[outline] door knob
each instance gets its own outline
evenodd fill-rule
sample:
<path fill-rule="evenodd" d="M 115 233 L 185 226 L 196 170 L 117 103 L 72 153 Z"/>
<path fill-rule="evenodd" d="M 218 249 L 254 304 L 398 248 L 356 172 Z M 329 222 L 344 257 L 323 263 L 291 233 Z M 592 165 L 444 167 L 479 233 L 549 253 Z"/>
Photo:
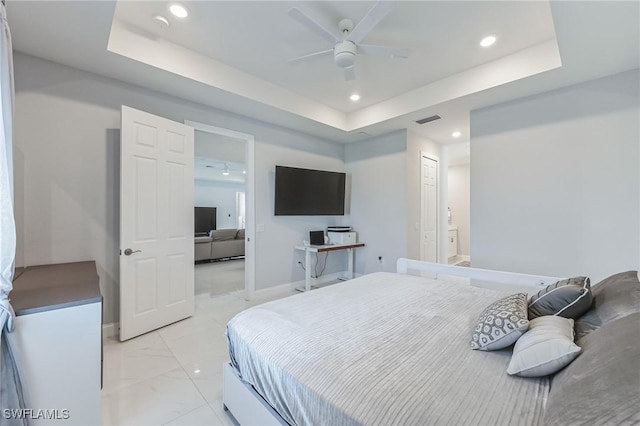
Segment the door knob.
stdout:
<path fill-rule="evenodd" d="M 129 248 L 128 248 L 124 250 L 124 254 L 127 256 L 129 256 L 133 254 L 134 253 L 141 252 L 141 250 L 135 250 L 135 251 Z"/>

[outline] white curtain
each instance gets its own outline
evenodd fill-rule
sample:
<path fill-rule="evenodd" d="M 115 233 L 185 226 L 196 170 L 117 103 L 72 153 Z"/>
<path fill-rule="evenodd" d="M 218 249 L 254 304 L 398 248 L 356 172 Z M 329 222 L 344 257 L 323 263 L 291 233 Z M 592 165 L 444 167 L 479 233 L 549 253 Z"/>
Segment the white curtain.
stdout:
<path fill-rule="evenodd" d="M 13 167 L 12 144 L 12 124 L 14 91 L 11 37 L 7 21 L 5 5 L 0 3 L 2 21 L 0 31 L 0 93 L 1 97 L 0 108 L 1 117 L 0 124 L 0 340 L 6 329 L 11 332 L 13 325 L 13 313 L 9 300 L 9 294 L 12 289 L 12 279 L 14 267 L 16 244 L 16 235 L 13 199 Z"/>
<path fill-rule="evenodd" d="M 14 95 L 12 50 L 11 39 L 4 1 L 0 5 L 0 152 L 0 407 L 13 409 L 26 408 L 19 376 L 9 341 L 5 337 L 5 333 L 13 330 L 14 313 L 10 304 L 9 295 L 13 287 L 12 283 L 16 246 L 16 235 L 13 199 L 13 183 L 12 126 Z M 4 414 L 0 418 L 0 425 L 29 425 L 29 418 L 7 418 Z"/>

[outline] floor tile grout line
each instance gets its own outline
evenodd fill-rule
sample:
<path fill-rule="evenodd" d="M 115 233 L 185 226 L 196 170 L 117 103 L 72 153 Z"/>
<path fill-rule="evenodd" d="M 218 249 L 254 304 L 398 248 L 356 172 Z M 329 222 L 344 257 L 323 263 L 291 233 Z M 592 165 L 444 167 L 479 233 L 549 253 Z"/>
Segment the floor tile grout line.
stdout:
<path fill-rule="evenodd" d="M 203 404 L 198 406 L 192 410 L 186 412 L 186 413 L 179 415 L 179 416 L 172 419 L 163 423 L 162 422 L 162 426 L 168 425 L 169 423 L 174 422 L 180 418 L 188 415 L 194 412 L 195 411 L 200 409 L 205 406 L 209 406 L 209 402 L 205 399 Z M 213 413 L 214 415 L 217 413 Z M 208 408 L 211 409 L 211 407 Z"/>
<path fill-rule="evenodd" d="M 161 426 L 164 426 L 181 418 L 201 408 L 206 405 L 208 406 L 208 402 L 207 400 L 203 398 L 205 402 L 197 407 L 168 421 L 161 423 Z M 213 414 L 215 415 L 215 411 Z"/>
<path fill-rule="evenodd" d="M 208 402 L 209 406 L 216 416 L 221 422 L 224 425 L 230 424 L 235 425 L 234 421 L 232 420 L 224 409 L 224 405 L 223 401 L 220 401 L 222 413 L 220 414 L 226 417 L 221 419 L 216 410 L 212 405 L 212 402 Z"/>
<path fill-rule="evenodd" d="M 149 377 L 142 378 L 136 379 L 132 379 L 133 381 L 121 387 L 111 390 L 102 388 L 100 394 L 101 399 L 108 397 L 112 397 L 117 394 L 126 390 L 131 387 L 142 384 L 147 381 L 155 379 L 177 369 L 178 368 L 173 367 L 168 369 L 162 369 L 162 371 Z M 171 356 L 166 358 L 172 358 L 177 364 L 180 368 L 184 368 L 169 347 L 166 348 Z M 149 347 L 143 347 L 141 348 L 134 349 L 130 349 L 125 353 L 129 353 L 146 349 Z M 141 354 L 143 357 L 147 357 L 148 355 Z M 106 364 L 104 368 L 108 368 Z M 106 378 L 105 382 L 109 380 Z M 164 341 L 162 343 L 166 345 Z"/>

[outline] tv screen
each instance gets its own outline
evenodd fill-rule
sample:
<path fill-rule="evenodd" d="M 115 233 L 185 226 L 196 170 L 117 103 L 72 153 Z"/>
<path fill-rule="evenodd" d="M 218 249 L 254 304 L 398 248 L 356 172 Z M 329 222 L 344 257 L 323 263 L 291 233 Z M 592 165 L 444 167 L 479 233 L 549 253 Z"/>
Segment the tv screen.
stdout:
<path fill-rule="evenodd" d="M 210 230 L 216 230 L 216 207 L 195 207 L 194 216 L 195 234 L 208 234 Z"/>
<path fill-rule="evenodd" d="M 306 169 L 282 166 L 276 166 L 275 177 L 275 215 L 344 215 L 345 203 L 345 189 L 346 173 Z"/>

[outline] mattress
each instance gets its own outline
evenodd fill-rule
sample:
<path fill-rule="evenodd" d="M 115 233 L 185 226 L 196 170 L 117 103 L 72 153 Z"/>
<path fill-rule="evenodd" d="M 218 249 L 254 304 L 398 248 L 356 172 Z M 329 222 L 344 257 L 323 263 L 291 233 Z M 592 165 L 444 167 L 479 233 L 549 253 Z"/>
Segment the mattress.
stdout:
<path fill-rule="evenodd" d="M 249 384 L 290 424 L 303 425 L 438 425 L 442 424 L 475 425 L 539 424 L 541 420 L 549 387 L 549 378 L 532 379 L 507 376 L 506 371 L 512 350 L 486 352 L 470 350 L 470 334 L 481 311 L 505 293 L 462 284 L 391 273 L 376 273 L 325 288 L 256 306 L 240 313 L 229 321 L 227 331 L 231 360 L 242 379 Z"/>

